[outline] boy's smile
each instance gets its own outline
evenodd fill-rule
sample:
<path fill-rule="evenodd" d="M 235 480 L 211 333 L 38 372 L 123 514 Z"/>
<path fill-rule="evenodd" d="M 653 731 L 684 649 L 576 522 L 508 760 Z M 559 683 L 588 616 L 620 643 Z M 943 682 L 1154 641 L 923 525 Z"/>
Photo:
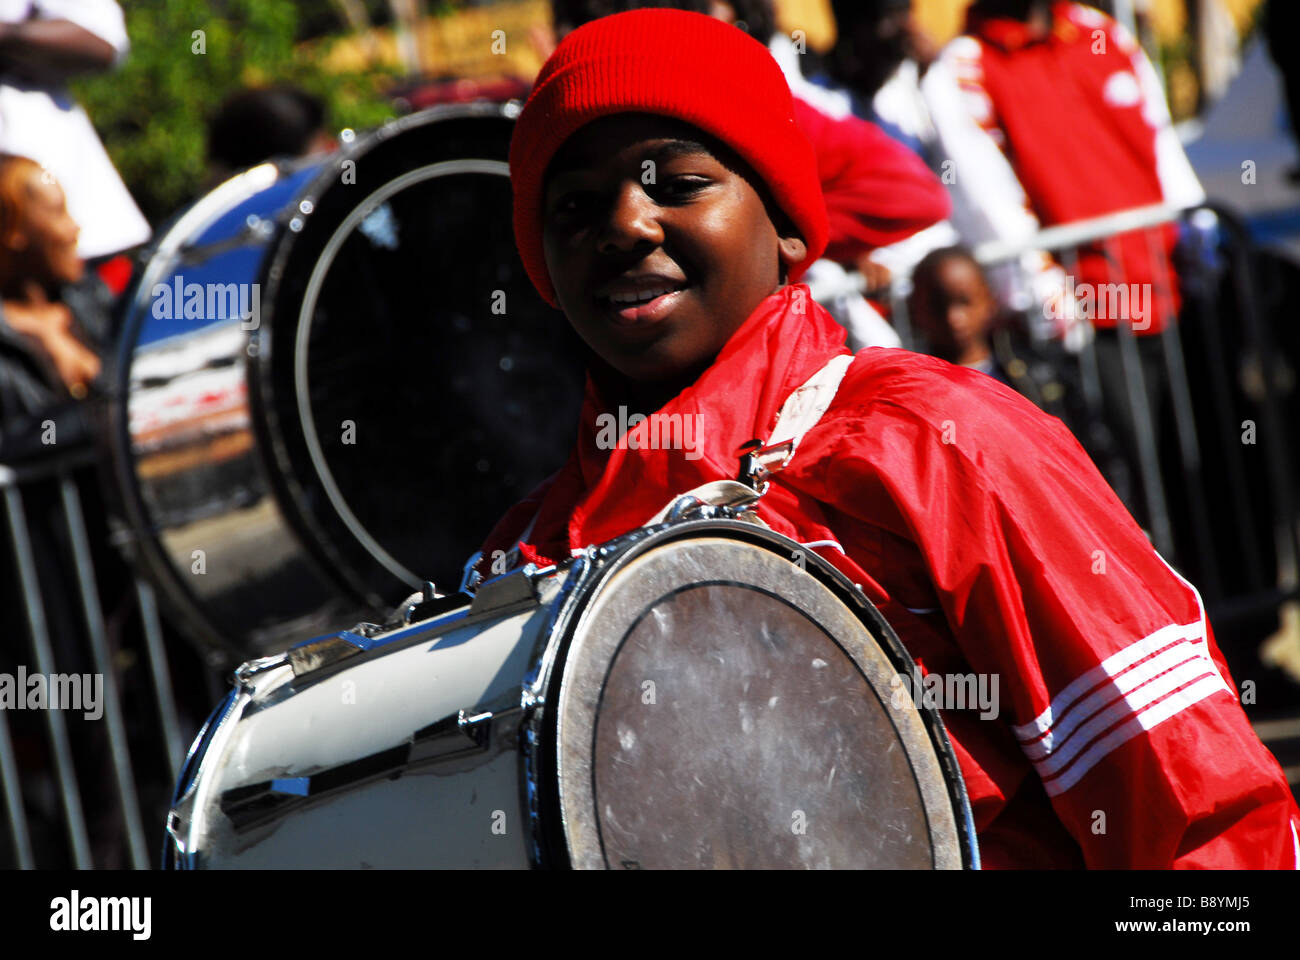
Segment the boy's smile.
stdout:
<path fill-rule="evenodd" d="M 773 205 L 764 202 L 762 182 L 727 148 L 690 124 L 654 115 L 624 114 L 595 120 L 574 134 L 555 156 L 547 173 L 543 202 L 543 243 L 547 266 L 560 305 L 578 333 L 599 356 L 625 376 L 640 383 L 672 380 L 702 371 L 763 299 L 781 287 L 786 267 L 804 258 L 806 246 Z M 780 236 L 768 208 L 783 224 Z"/>

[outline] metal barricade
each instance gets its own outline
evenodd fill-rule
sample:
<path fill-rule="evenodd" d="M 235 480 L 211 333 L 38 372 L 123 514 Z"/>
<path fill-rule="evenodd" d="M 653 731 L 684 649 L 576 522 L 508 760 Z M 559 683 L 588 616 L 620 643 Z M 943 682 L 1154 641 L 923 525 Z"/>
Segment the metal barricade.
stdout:
<path fill-rule="evenodd" d="M 1023 274 L 1022 256 L 1035 250 L 1049 253 L 1068 278 L 1078 274 L 1080 250 L 1101 251 L 1108 265 L 1108 284 L 1127 284 L 1119 244 L 1145 237 L 1153 268 L 1151 310 L 1173 299 L 1159 294 L 1178 288 L 1182 305 L 1177 316 L 1165 316 L 1163 332 L 1148 334 L 1128 323 L 1116 323 L 1119 372 L 1132 422 L 1110 425 L 1128 431 L 1135 441 L 1136 495 L 1125 500 L 1160 552 L 1198 585 L 1216 630 L 1244 620 L 1268 618 L 1286 604 L 1300 603 L 1300 531 L 1296 509 L 1300 478 L 1283 408 L 1297 359 L 1279 355 L 1272 322 L 1260 314 L 1257 255 L 1246 226 L 1231 212 L 1210 204 L 1186 210 L 1159 205 L 1122 211 L 1092 220 L 1046 228 L 1016 244 L 980 244 L 970 252 L 987 272 L 1000 268 Z M 1069 356 L 1082 405 L 1095 417 L 1106 418 L 1102 383 L 1107 372 L 1098 357 L 1096 336 L 1090 336 Z M 911 275 L 894 276 L 889 295 L 892 322 L 907 348 L 918 345 L 908 314 Z M 1148 360 L 1157 355 L 1167 414 L 1149 408 L 1147 374 L 1139 347 Z M 1179 228 L 1179 260 L 1187 265 L 1171 277 L 1160 231 L 1172 224 Z M 1042 341 L 1041 324 L 1025 322 L 1030 337 Z"/>
<path fill-rule="evenodd" d="M 0 683 L 9 685 L 8 699 L 0 699 L 0 788 L 3 792 L 6 829 L 0 832 L 0 867 L 156 867 L 166 807 L 194 721 L 182 717 L 173 685 L 173 669 L 203 672 L 201 661 L 184 646 L 164 648 L 164 631 L 150 585 L 132 577 L 118 553 L 111 548 L 93 449 L 63 450 L 20 466 L 0 465 L 7 543 L 0 562 L 14 621 L 0 646 Z M 104 608 L 106 582 L 111 590 L 112 616 Z"/>

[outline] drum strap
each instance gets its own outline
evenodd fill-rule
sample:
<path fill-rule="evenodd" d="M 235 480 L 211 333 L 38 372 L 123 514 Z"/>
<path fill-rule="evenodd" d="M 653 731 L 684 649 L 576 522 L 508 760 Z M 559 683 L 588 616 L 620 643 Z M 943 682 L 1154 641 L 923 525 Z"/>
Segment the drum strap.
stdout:
<path fill-rule="evenodd" d="M 828 410 L 849 367 L 855 358 L 851 353 L 834 357 L 803 384 L 788 396 L 779 413 L 771 435 L 765 447 L 755 455 L 781 447 L 779 463 L 768 462 L 766 473 L 775 473 L 787 466 L 793 457 L 799 443 Z M 739 506 L 755 503 L 761 494 L 745 484 L 732 479 L 709 482 L 677 496 L 647 521 L 645 526 L 663 522 L 685 497 L 716 506 Z M 755 513 L 750 513 L 751 520 L 765 526 Z"/>
<path fill-rule="evenodd" d="M 767 442 L 767 446 L 773 446 L 792 440 L 791 456 L 804 436 L 821 418 L 830 406 L 847 371 L 854 359 L 854 355 L 846 354 L 834 357 L 807 381 L 791 393 L 781 408 L 772 434 Z"/>
<path fill-rule="evenodd" d="M 779 413 L 767 447 L 789 444 L 788 450 L 774 472 L 788 465 L 800 441 L 821 418 L 830 406 L 847 371 L 855 358 L 851 353 L 834 357 L 805 382 L 788 396 Z M 677 496 L 643 524 L 647 526 L 663 522 L 685 497 L 716 506 L 742 506 L 755 503 L 760 496 L 754 489 L 736 480 L 719 480 L 709 482 Z M 527 541 L 540 515 L 540 506 L 518 540 Z M 520 557 L 517 544 L 508 554 L 511 567 L 518 564 Z M 750 512 L 746 515 L 755 523 L 766 526 L 756 513 Z M 575 555 L 582 551 L 574 550 Z"/>

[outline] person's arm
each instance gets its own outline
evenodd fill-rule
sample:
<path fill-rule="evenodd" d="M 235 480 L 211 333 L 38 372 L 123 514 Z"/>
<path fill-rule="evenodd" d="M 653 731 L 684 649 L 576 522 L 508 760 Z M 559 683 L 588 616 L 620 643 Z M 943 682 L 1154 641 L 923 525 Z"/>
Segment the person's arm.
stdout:
<path fill-rule="evenodd" d="M 60 85 L 69 78 L 81 74 L 108 70 L 113 65 L 116 54 L 111 44 L 83 27 L 68 20 L 30 20 L 25 22 L 0 24 L 0 65 L 6 73 L 11 73 L 30 81 L 48 85 Z"/>
<path fill-rule="evenodd" d="M 829 423 L 819 442 L 810 434 L 801 455 L 826 459 L 829 502 L 849 505 L 854 515 L 905 534 L 919 549 L 953 635 L 972 670 L 999 678 L 1000 716 L 982 722 L 1009 724 L 1059 818 L 1092 868 L 1250 867 L 1295 869 L 1298 865 L 1300 816 L 1280 768 L 1249 726 L 1195 590 L 1162 561 L 1066 428 L 1006 389 L 972 375 L 919 378 L 916 366 L 895 360 L 871 370 L 872 382 L 845 383 L 872 402 L 841 422 Z"/>
<path fill-rule="evenodd" d="M 795 119 L 814 148 L 830 225 L 830 239 L 825 256 L 839 263 L 853 265 L 870 250 L 899 242 L 945 219 L 951 206 L 942 185 L 919 157 L 871 123 L 852 116 L 837 119 L 796 98 Z"/>
<path fill-rule="evenodd" d="M 1155 131 L 1157 173 L 1165 202 L 1177 207 L 1188 208 L 1204 203 L 1206 196 L 1174 128 L 1165 97 L 1165 93 L 1153 66 L 1140 45 L 1122 25 L 1114 22 L 1113 29 L 1117 44 L 1129 57 L 1141 91 L 1144 118 Z"/>
<path fill-rule="evenodd" d="M 3 323 L 13 330 L 30 338 L 33 346 L 46 356 L 65 385 L 75 398 L 84 396 L 101 369 L 101 361 L 95 349 L 82 340 L 74 314 L 68 305 L 62 302 L 50 302 L 39 284 L 28 280 L 24 300 L 4 300 L 3 305 Z"/>
<path fill-rule="evenodd" d="M 111 69 L 125 59 L 129 50 L 129 42 L 122 10 L 115 0 L 34 0 L 29 19 L 22 22 L 0 24 L 0 70 L 41 85 L 58 86 L 72 76 Z"/>

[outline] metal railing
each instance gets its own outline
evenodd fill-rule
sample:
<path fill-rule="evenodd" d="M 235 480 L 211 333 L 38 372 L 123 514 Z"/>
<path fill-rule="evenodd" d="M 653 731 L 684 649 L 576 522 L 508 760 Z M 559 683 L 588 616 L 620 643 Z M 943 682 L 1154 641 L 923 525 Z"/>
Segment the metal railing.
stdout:
<path fill-rule="evenodd" d="M 0 868 L 129 866 L 138 869 L 156 866 L 167 801 L 180 769 L 189 733 L 179 711 L 162 623 L 151 586 L 131 576 L 111 546 L 105 512 L 100 504 L 95 451 L 88 447 L 59 451 L 20 466 L 0 465 L 0 480 L 9 548 L 0 565 L 9 584 L 6 600 L 18 602 L 25 634 L 10 633 L 0 645 L 0 672 L 27 677 L 29 662 L 47 691 L 38 719 L 26 710 L 0 709 L 0 778 L 7 828 L 0 836 Z M 92 719 L 54 700 L 55 677 L 85 676 L 83 666 L 93 671 L 98 715 Z M 111 580 L 115 617 L 105 617 L 103 584 Z M 128 700 L 122 682 L 133 670 L 135 696 Z M 147 667 L 147 684 L 138 676 L 141 663 Z M 188 650 L 180 659 L 189 670 Z M 15 691 L 30 702 L 29 690 Z"/>
<path fill-rule="evenodd" d="M 1131 423 L 1107 425 L 1130 432 L 1136 443 L 1137 496 L 1125 499 L 1159 551 L 1198 583 L 1215 626 L 1271 613 L 1284 603 L 1300 601 L 1300 530 L 1296 509 L 1300 478 L 1282 410 L 1291 370 L 1277 351 L 1271 322 L 1260 314 L 1257 252 L 1244 225 L 1233 213 L 1213 205 L 1184 209 L 1158 205 L 1115 212 L 1095 219 L 1046 228 L 1020 242 L 979 244 L 970 251 L 985 270 L 1011 270 L 1027 288 L 1022 255 L 1036 251 L 1049 252 L 1067 276 L 1076 277 L 1083 248 L 1104 253 L 1110 284 L 1126 284 L 1120 241 L 1146 237 L 1156 292 L 1151 309 L 1170 300 L 1158 294 L 1177 288 L 1182 304 L 1178 317 L 1164 317 L 1163 331 L 1143 338 L 1158 341 L 1169 416 L 1163 421 L 1148 405 L 1149 386 L 1133 324 L 1116 323 L 1119 364 Z M 1098 422 L 1108 421 L 1096 337 L 1089 336 L 1068 358 L 1081 405 Z M 907 313 L 913 278 L 895 274 L 888 296 L 892 322 L 906 347 L 916 348 L 918 340 Z M 1160 232 L 1171 224 L 1180 228 L 1180 259 L 1191 265 L 1170 277 Z M 1177 456 L 1160 449 L 1165 433 L 1170 435 Z M 865 281 L 852 273 L 849 281 L 861 292 Z M 1243 428 L 1253 428 L 1252 444 L 1243 442 Z M 1189 362 L 1198 372 L 1195 391 L 1189 376 Z M 1024 323 L 1032 341 L 1040 324 Z"/>

